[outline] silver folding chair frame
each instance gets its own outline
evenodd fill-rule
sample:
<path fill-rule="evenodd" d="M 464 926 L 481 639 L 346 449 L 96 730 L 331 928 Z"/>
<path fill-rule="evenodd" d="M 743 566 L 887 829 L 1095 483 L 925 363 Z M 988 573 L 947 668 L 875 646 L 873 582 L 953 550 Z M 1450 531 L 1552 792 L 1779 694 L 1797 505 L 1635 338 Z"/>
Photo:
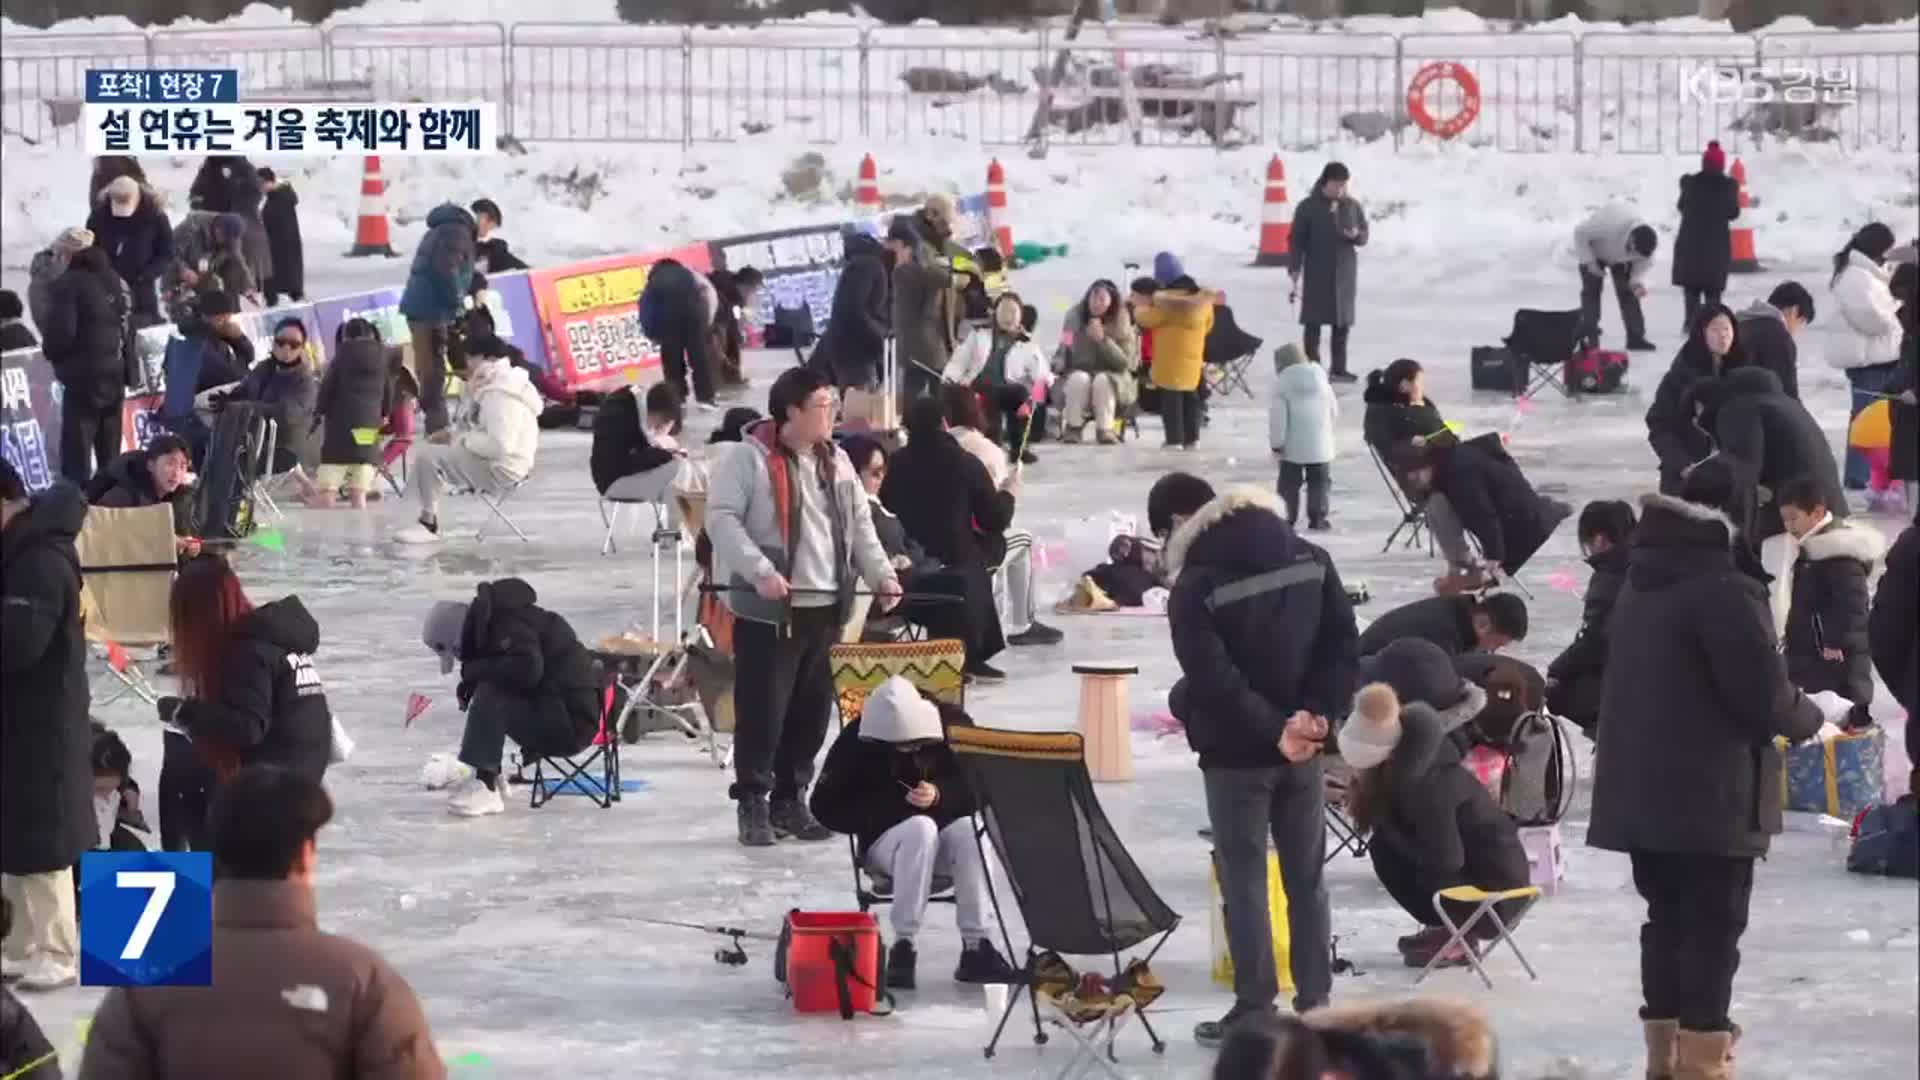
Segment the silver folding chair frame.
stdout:
<path fill-rule="evenodd" d="M 1433 909 L 1450 935 L 1448 942 L 1435 952 L 1415 980 L 1416 986 L 1432 972 L 1442 956 L 1456 943 L 1462 946 L 1473 969 L 1488 990 L 1493 990 L 1493 984 L 1481 962 L 1481 953 L 1467 936 L 1482 918 L 1491 918 L 1501 941 L 1505 942 L 1533 981 L 1538 981 L 1537 973 L 1517 945 L 1510 926 L 1503 920 L 1496 908 L 1496 903 L 1515 898 L 1505 893 L 1493 893 L 1482 897 L 1473 913 L 1463 923 L 1455 924 L 1442 902 L 1446 889 L 1432 895 Z M 1535 888 L 1521 911 L 1522 915 L 1538 901 L 1539 891 Z"/>

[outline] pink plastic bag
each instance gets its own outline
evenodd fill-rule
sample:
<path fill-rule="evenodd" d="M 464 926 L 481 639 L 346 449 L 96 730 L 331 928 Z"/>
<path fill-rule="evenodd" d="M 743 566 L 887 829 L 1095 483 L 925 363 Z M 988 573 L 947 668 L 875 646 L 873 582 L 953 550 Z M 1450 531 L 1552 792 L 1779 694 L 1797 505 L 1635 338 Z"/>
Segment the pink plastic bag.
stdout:
<path fill-rule="evenodd" d="M 1463 756 L 1461 763 L 1497 800 L 1500 796 L 1507 760 L 1506 754 L 1490 746 L 1475 746 Z"/>

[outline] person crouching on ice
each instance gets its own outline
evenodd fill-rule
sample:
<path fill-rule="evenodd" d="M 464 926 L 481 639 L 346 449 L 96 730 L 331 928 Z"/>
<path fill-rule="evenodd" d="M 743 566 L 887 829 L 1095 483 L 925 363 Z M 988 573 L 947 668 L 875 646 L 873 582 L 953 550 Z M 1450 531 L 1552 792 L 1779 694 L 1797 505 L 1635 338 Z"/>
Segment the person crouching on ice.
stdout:
<path fill-rule="evenodd" d="M 832 831 L 856 836 L 862 863 L 872 875 L 892 882 L 891 921 L 895 939 L 889 954 L 886 981 L 890 989 L 915 989 L 916 939 L 936 877 L 952 881 L 963 951 L 953 977 L 962 984 L 1011 982 L 1015 974 L 989 941 L 987 873 L 972 826 L 973 800 L 945 738 L 945 718 L 940 707 L 923 697 L 909 680 L 894 675 L 869 695 L 861 717 L 846 726 L 831 748 L 810 801 L 814 817 Z"/>

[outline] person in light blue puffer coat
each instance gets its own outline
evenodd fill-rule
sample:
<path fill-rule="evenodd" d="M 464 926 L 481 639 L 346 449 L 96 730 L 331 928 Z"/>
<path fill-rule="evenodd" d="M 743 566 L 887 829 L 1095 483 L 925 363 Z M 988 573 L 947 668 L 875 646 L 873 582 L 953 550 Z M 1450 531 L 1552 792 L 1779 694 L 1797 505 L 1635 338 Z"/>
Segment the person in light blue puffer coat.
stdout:
<path fill-rule="evenodd" d="M 407 320 L 411 336 L 413 368 L 421 389 L 420 399 L 429 440 L 449 428 L 449 418 L 445 402 L 446 355 L 450 326 L 462 313 L 476 263 L 476 223 L 469 211 L 452 203 L 442 203 L 426 216 L 428 231 L 417 248 L 399 306 L 400 312 Z"/>
<path fill-rule="evenodd" d="M 1307 362 L 1301 348 L 1289 342 L 1275 350 L 1276 378 L 1269 398 L 1269 443 L 1279 461 L 1278 491 L 1286 504 L 1289 523 L 1298 521 L 1300 487 L 1306 484 L 1308 529 L 1328 530 L 1330 465 L 1336 455 L 1335 426 L 1340 410 L 1328 373 L 1317 363 Z"/>

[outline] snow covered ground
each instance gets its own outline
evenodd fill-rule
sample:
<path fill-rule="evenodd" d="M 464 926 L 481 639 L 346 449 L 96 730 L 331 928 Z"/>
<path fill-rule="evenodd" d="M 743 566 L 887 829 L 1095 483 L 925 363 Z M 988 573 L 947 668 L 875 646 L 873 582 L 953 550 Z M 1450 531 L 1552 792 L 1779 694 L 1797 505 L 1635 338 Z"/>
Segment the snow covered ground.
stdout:
<path fill-rule="evenodd" d="M 1034 1050 L 1016 1023 L 994 1064 L 977 1057 L 987 1031 L 978 995 L 944 981 L 957 949 L 939 911 L 923 938 L 923 986 L 892 1019 L 796 1019 L 772 984 L 764 945 L 745 970 L 715 966 L 711 937 L 634 922 L 639 917 L 716 921 L 771 931 L 787 908 L 850 906 L 843 846 L 747 851 L 736 846 L 724 777 L 680 739 L 654 736 L 627 755 L 628 774 L 651 785 L 605 813 L 574 799 L 479 822 L 453 821 L 417 781 L 421 762 L 458 739 L 451 689 L 418 641 L 418 622 L 431 600 L 465 597 L 478 580 L 519 574 L 590 638 L 645 619 L 650 577 L 638 539 L 602 559 L 584 433 L 549 436 L 534 480 L 510 505 L 535 542 L 455 540 L 428 554 L 387 543 L 412 504 L 390 502 L 369 514 L 292 512 L 284 552 L 243 548 L 244 572 L 256 597 L 298 591 L 321 622 L 328 694 L 361 746 L 329 779 L 341 812 L 322 842 L 322 922 L 381 947 L 423 996 L 444 1056 L 485 1055 L 500 1077 L 1031 1075 L 1059 1068 L 1063 1046 Z M 1331 157 L 1348 161 L 1374 226 L 1362 260 L 1356 371 L 1412 355 L 1428 365 L 1436 399 L 1471 431 L 1506 429 L 1529 476 L 1571 502 L 1643 492 L 1654 476 L 1639 417 L 1679 337 L 1679 299 L 1656 270 L 1649 322 L 1663 352 L 1637 357 L 1629 394 L 1576 402 L 1543 395 L 1529 410 L 1467 390 L 1467 350 L 1503 336 L 1516 306 L 1572 306 L 1571 228 L 1612 197 L 1634 201 L 1672 243 L 1674 177 L 1697 166 L 1688 156 L 1501 155 L 1465 147 L 1346 145 L 1284 152 L 1295 195 Z M 874 152 L 887 198 L 980 189 L 989 154 L 971 141 L 929 137 L 827 146 L 772 136 L 725 146 L 559 146 L 465 163 L 387 158 L 396 247 L 410 251 L 433 204 L 490 195 L 506 208 L 505 236 L 536 266 L 845 217 L 859 154 Z M 1736 1003 L 1743 1076 L 1766 1078 L 1911 1076 L 1920 1046 L 1920 923 L 1913 884 L 1850 877 L 1817 822 L 1796 819 L 1760 870 Z M 1268 149 L 1189 153 L 1111 147 L 1006 159 L 1017 238 L 1071 245 L 1072 257 L 1016 272 L 1013 285 L 1041 310 L 1043 338 L 1090 282 L 1172 247 L 1204 283 L 1226 289 L 1243 325 L 1273 344 L 1294 332 L 1280 272 L 1249 269 Z M 1564 829 L 1570 857 L 1568 888 L 1529 917 L 1520 934 L 1543 978 L 1530 984 L 1510 957 L 1494 960 L 1495 991 L 1456 971 L 1423 987 L 1479 999 L 1494 1017 L 1514 1077 L 1637 1077 L 1637 927 L 1642 913 L 1623 859 L 1584 848 L 1585 793 Z M 1185 923 L 1155 964 L 1171 989 L 1158 1012 L 1170 1051 L 1157 1061 L 1137 1039 L 1122 1045 L 1129 1075 L 1202 1076 L 1207 1062 L 1187 1032 L 1228 1003 L 1208 982 L 1207 885 L 1198 772 L 1180 740 L 1135 735 L 1139 780 L 1100 791 L 1120 834 Z M 1759 252 L 1770 272 L 1736 280 L 1728 301 L 1743 304 L 1790 276 L 1824 299 L 1829 255 L 1864 221 L 1887 220 L 1904 239 L 1920 228 L 1920 176 L 1909 153 L 1776 147 L 1748 158 Z M 1057 552 L 1075 521 L 1117 510 L 1140 515 L 1151 480 L 1177 466 L 1226 482 L 1269 484 L 1263 359 L 1255 365 L 1255 399 L 1220 401 L 1198 454 L 1167 454 L 1150 419 L 1143 440 L 1117 449 L 1047 446 L 1029 475 L 1019 521 Z M 1157 709 L 1176 673 L 1159 619 L 1065 618 L 1065 645 L 1009 654 L 1010 682 L 970 697 L 981 723 L 1044 730 L 1072 725 L 1077 691 L 1070 661 L 1119 658 L 1140 664 L 1134 707 Z M 1330 546 L 1346 575 L 1371 586 L 1365 617 L 1425 593 L 1436 563 L 1380 544 L 1398 517 L 1360 445 L 1358 390 L 1346 389 Z M 22 293 L 30 254 L 85 214 L 88 163 L 80 154 L 7 140 L 0 186 L 0 279 Z M 340 257 L 352 241 L 360 161 L 267 160 L 300 190 L 310 296 L 338 295 L 398 282 L 406 263 Z M 1390 942 L 1407 927 L 1364 863 L 1343 856 L 1330 867 L 1340 948 L 1365 974 L 1337 980 L 1342 998 L 1406 993 L 1411 983 Z M 1567 527 L 1531 563 L 1535 633 L 1516 653 L 1544 664 L 1574 633 L 1580 597 L 1549 582 L 1586 575 Z M 1845 385 L 1820 359 L 1830 315 L 1802 343 L 1803 393 L 1838 442 L 1845 422 Z M 514 19 L 523 0 L 419 6 L 382 2 L 354 20 Z M 122 702 L 101 711 L 130 740 L 146 790 L 156 790 L 160 732 L 152 716 Z M 98 992 L 74 989 L 30 1002 L 55 1039 L 70 1047 Z M 824 156 L 819 196 L 790 197 L 778 173 L 807 149 Z M 147 160 L 154 183 L 179 207 L 196 162 Z M 433 695 L 437 706 L 409 729 L 400 720 L 409 691 Z M 611 18 L 610 3 L 541 11 L 543 18 Z M 1081 568 L 1061 559 L 1042 571 L 1052 593 Z M 756 403 L 781 357 L 756 358 Z M 232 26 L 286 24 L 259 6 Z M 1447 30 L 1395 21 L 1366 31 Z M 470 505 L 452 515 L 468 529 L 482 518 Z"/>
<path fill-rule="evenodd" d="M 244 573 L 256 597 L 298 591 L 320 620 L 330 701 L 361 743 L 356 759 L 329 775 L 340 816 L 321 841 L 320 904 L 324 925 L 381 947 L 423 996 L 444 1056 L 485 1055 L 500 1077 L 1035 1075 L 1059 1068 L 1063 1043 L 1036 1050 L 1016 1023 L 995 1063 L 978 1057 L 987 1032 L 980 995 L 945 981 L 958 949 L 941 911 L 923 935 L 923 988 L 891 1019 L 796 1018 L 772 983 L 764 944 L 743 970 L 714 965 L 712 937 L 634 922 L 639 917 L 716 921 L 771 931 L 787 909 L 849 906 L 846 852 L 838 843 L 750 852 L 735 845 L 724 776 L 679 737 L 652 736 L 626 756 L 628 774 L 651 785 L 608 812 L 574 798 L 477 822 L 452 820 L 417 778 L 427 754 L 455 747 L 459 717 L 431 656 L 418 643 L 419 620 L 431 600 L 464 597 L 479 579 L 521 574 L 587 637 L 645 620 L 649 572 L 636 544 L 602 559 L 583 433 L 549 437 L 534 481 L 511 505 L 535 541 L 454 539 L 435 553 L 398 549 L 384 539 L 412 510 L 394 501 L 369 514 L 293 512 L 283 552 L 243 549 Z M 1814 821 L 1796 817 L 1760 870 L 1733 1015 L 1744 1025 L 1743 1077 L 1898 1077 L 1913 1069 L 1920 956 L 1914 885 L 1843 874 L 1840 853 Z M 1364 258 L 1355 365 L 1362 370 L 1403 354 L 1430 360 L 1436 400 L 1471 431 L 1504 428 L 1533 480 L 1573 501 L 1645 491 L 1653 474 L 1639 419 L 1664 355 L 1639 360 L 1628 395 L 1574 402 L 1547 395 L 1522 414 L 1505 398 L 1469 393 L 1466 348 L 1500 335 L 1513 305 L 1567 302 L 1568 275 L 1517 253 L 1497 227 L 1477 249 L 1396 255 L 1388 224 Z M 1637 1077 L 1637 928 L 1642 913 L 1623 858 L 1585 848 L 1586 794 L 1564 827 L 1570 864 L 1566 890 L 1530 915 L 1520 934 L 1543 978 L 1531 984 L 1509 956 L 1493 960 L 1494 992 L 1462 972 L 1443 973 L 1422 989 L 1478 1000 L 1497 1024 L 1512 1077 Z M 1130 1076 L 1203 1076 L 1208 1058 L 1187 1036 L 1192 1024 L 1225 1009 L 1229 996 L 1208 984 L 1207 884 L 1199 774 L 1180 740 L 1135 734 L 1139 779 L 1099 790 L 1121 836 L 1185 922 L 1155 964 L 1171 989 L 1158 1012 L 1169 1053 L 1156 1060 L 1139 1039 L 1123 1044 L 1122 1067 Z M 1044 446 L 1019 515 L 1047 547 L 1062 545 L 1073 521 L 1115 510 L 1143 515 L 1145 489 L 1163 469 L 1191 468 L 1219 482 L 1272 483 L 1262 406 L 1240 397 L 1221 402 L 1197 454 L 1162 452 L 1155 423 L 1123 449 Z M 1149 618 L 1063 618 L 1064 645 L 1008 654 L 1009 683 L 971 694 L 969 707 L 982 724 L 1047 730 L 1072 725 L 1077 691 L 1070 661 L 1120 658 L 1140 664 L 1135 709 L 1156 709 L 1176 675 L 1162 621 Z M 1347 575 L 1371 586 L 1367 617 L 1423 594 L 1437 565 L 1409 552 L 1378 550 L 1396 516 L 1360 445 L 1358 391 L 1346 390 L 1331 550 Z M 1344 999 L 1407 993 L 1412 983 L 1391 942 L 1408 925 L 1363 863 L 1342 855 L 1329 868 L 1340 948 L 1364 973 L 1335 981 Z M 1549 584 L 1563 570 L 1584 581 L 1571 529 L 1563 529 L 1531 563 L 1535 633 L 1516 653 L 1542 664 L 1572 636 L 1580 598 Z M 1249 330 L 1275 341 L 1289 331 L 1279 275 L 1205 252 L 1187 261 L 1200 280 L 1227 288 Z M 1077 258 L 1017 273 L 1016 285 L 1056 314 L 1092 277 L 1121 273 L 1111 261 Z M 145 789 L 154 790 L 160 734 L 150 714 L 116 703 L 102 717 L 128 735 Z M 78 988 L 31 1001 L 42 1022 L 64 1039 L 99 996 Z M 1808 363 L 1809 401 L 1838 437 L 1846 404 L 1837 374 Z M 1662 346 L 1678 345 L 1679 299 L 1656 289 L 1650 321 Z M 433 695 L 436 707 L 408 730 L 400 722 L 409 691 Z M 1738 280 L 1733 299 L 1765 294 L 1779 273 Z M 756 399 L 781 358 L 756 357 Z M 455 527 L 478 525 L 478 506 L 456 507 Z M 1065 586 L 1071 566 L 1044 571 L 1049 592 Z M 1808 259 L 1786 269 L 1812 279 L 1820 268 Z M 1256 394 L 1271 376 L 1256 364 Z"/>

